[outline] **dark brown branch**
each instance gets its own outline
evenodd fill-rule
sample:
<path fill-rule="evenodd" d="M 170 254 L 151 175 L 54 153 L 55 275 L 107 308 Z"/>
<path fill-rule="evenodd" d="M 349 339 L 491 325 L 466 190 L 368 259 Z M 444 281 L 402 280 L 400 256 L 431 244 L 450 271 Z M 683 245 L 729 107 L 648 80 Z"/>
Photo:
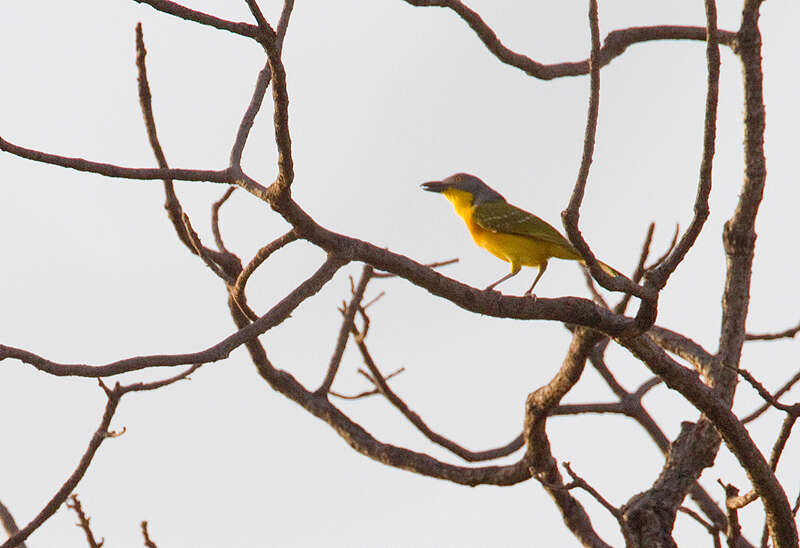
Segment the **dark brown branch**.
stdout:
<path fill-rule="evenodd" d="M 135 2 L 149 5 L 157 10 L 180 18 L 186 20 L 195 22 L 246 37 L 254 39 L 258 39 L 260 35 L 258 27 L 247 23 L 224 20 L 208 14 L 187 8 L 174 2 L 166 0 L 134 0 Z"/>
<path fill-rule="evenodd" d="M 144 540 L 144 544 L 146 548 L 157 548 L 157 545 L 151 539 L 149 535 L 148 527 L 148 523 L 146 520 L 141 522 L 141 527 L 142 533 Z"/>
<path fill-rule="evenodd" d="M 78 498 L 77 494 L 73 494 L 70 498 L 72 502 L 69 500 L 66 501 L 67 508 L 74 510 L 77 516 L 79 521 L 76 525 L 84 531 L 88 544 L 90 548 L 100 548 L 104 543 L 104 539 L 102 539 L 98 542 L 95 538 L 90 526 L 90 518 L 86 515 Z"/>
<path fill-rule="evenodd" d="M 255 321 L 258 315 L 249 308 L 245 294 L 245 288 L 247 283 L 252 275 L 273 253 L 292 242 L 298 239 L 297 232 L 293 229 L 261 248 L 239 274 L 233 286 L 229 288 L 229 292 L 242 311 L 251 321 Z"/>
<path fill-rule="evenodd" d="M 362 358 L 370 373 L 375 386 L 386 399 L 405 416 L 408 421 L 432 442 L 446 449 L 456 455 L 469 462 L 475 462 L 496 459 L 513 453 L 524 445 L 522 434 L 504 446 L 492 449 L 480 451 L 474 451 L 467 449 L 446 437 L 432 430 L 419 415 L 410 408 L 391 388 L 387 382 L 388 377 L 384 377 L 371 355 L 364 340 L 365 332 L 359 332 L 355 325 L 351 323 L 351 331 Z M 366 319 L 366 314 L 362 314 Z"/>
<path fill-rule="evenodd" d="M 782 424 L 781 430 L 773 446 L 770 456 L 770 465 L 773 471 L 777 470 L 777 466 L 783 451 L 790 436 L 794 425 L 798 418 L 798 412 L 800 409 L 795 409 L 794 412 L 786 416 Z M 758 494 L 755 490 L 751 490 L 743 495 L 735 497 L 730 497 L 726 503 L 731 507 L 737 509 L 741 508 L 752 502 L 758 498 Z"/>
<path fill-rule="evenodd" d="M 9 537 L 13 537 L 19 530 L 15 520 L 12 514 L 6 506 L 0 501 L 0 523 L 2 523 L 4 529 Z M 22 542 L 16 546 L 18 548 L 27 548 L 26 543 Z"/>
<path fill-rule="evenodd" d="M 260 110 L 267 88 L 272 77 L 270 64 L 268 60 L 264 67 L 259 73 L 250 103 L 240 124 L 231 154 L 231 166 L 237 169 L 241 169 L 241 160 L 245 144 L 254 123 L 256 116 Z M 294 4 L 294 0 L 285 0 L 278 26 L 275 47 L 279 53 L 282 49 L 283 43 Z M 250 0 L 248 4 L 261 28 L 270 28 L 256 2 Z"/>
<path fill-rule="evenodd" d="M 599 60 L 600 48 L 599 25 L 596 1 L 590 0 L 589 16 L 591 35 L 591 51 L 589 61 L 590 89 L 588 110 L 581 163 L 575 184 L 567 207 L 562 213 L 562 221 L 570 242 L 583 258 L 593 277 L 606 289 L 623 291 L 645 299 L 654 299 L 655 295 L 621 275 L 612 277 L 600 268 L 595 257 L 580 231 L 579 227 L 580 211 L 587 183 L 594 150 L 600 98 L 600 67 Z"/>
<path fill-rule="evenodd" d="M 680 506 L 677 510 L 689 516 L 706 529 L 711 536 L 715 548 L 721 548 L 721 542 L 719 537 L 720 531 L 716 526 L 708 522 L 692 510 L 684 506 Z"/>
<path fill-rule="evenodd" d="M 638 262 L 631 277 L 631 282 L 638 284 L 641 280 L 644 274 L 646 261 L 649 255 L 655 228 L 655 223 L 651 222 L 641 249 Z M 624 314 L 632 296 L 631 294 L 625 293 L 617 304 L 613 309 L 616 314 Z"/>
<path fill-rule="evenodd" d="M 187 214 L 183 213 L 182 221 L 191 244 L 193 252 L 198 255 L 211 270 L 228 285 L 234 283 L 235 279 L 218 265 L 210 256 L 209 251 L 202 243 L 199 236 L 193 228 Z"/>
<path fill-rule="evenodd" d="M 482 19 L 479 15 L 457 0 L 404 0 L 409 4 L 420 7 L 431 6 L 451 8 L 472 29 L 487 48 L 493 54 L 502 62 L 515 67 L 534 77 L 545 80 L 568 76 L 578 76 L 590 73 L 589 60 L 561 63 L 548 65 L 537 62 L 524 55 L 515 52 L 505 47 L 493 31 Z M 636 27 L 616 30 L 608 34 L 598 55 L 599 66 L 604 66 L 625 51 L 627 47 L 636 43 L 659 40 L 689 40 L 706 41 L 706 29 L 699 27 L 671 26 L 653 26 L 651 27 Z M 736 34 L 728 31 L 717 31 L 717 42 L 733 47 L 736 40 Z"/>
<path fill-rule="evenodd" d="M 717 359 L 699 344 L 693 340 L 677 332 L 658 326 L 652 326 L 647 334 L 653 341 L 665 350 L 676 355 L 693 365 L 697 372 L 707 377 L 709 377 L 717 363 Z"/>
<path fill-rule="evenodd" d="M 588 493 L 614 516 L 618 522 L 622 523 L 622 514 L 620 510 L 599 494 L 599 492 L 573 471 L 569 462 L 563 462 L 562 464 L 573 481 L 565 487 L 567 488 L 576 487 L 582 489 Z"/>
<path fill-rule="evenodd" d="M 292 153 L 288 109 L 289 102 L 285 69 L 281 57 L 281 50 L 273 48 L 266 48 L 269 59 L 269 64 L 272 74 L 272 87 L 273 93 L 275 138 L 278 154 L 278 175 L 270 190 L 278 197 L 285 195 L 288 191 L 294 179 L 294 167 Z"/>
<path fill-rule="evenodd" d="M 289 22 L 294 5 L 294 0 L 284 0 L 284 4 L 277 27 L 276 34 L 277 34 L 276 41 L 276 48 L 278 51 L 282 51 L 283 43 L 288 27 Z"/>
<path fill-rule="evenodd" d="M 266 20 L 256 0 L 246 0 L 246 2 L 258 24 L 259 28 L 263 31 L 274 34 L 275 32 Z"/>
<path fill-rule="evenodd" d="M 647 433 L 662 453 L 666 456 L 670 449 L 670 442 L 662 430 L 643 405 L 642 398 L 648 389 L 656 386 L 656 382 L 659 378 L 655 377 L 644 383 L 633 394 L 626 391 L 618 382 L 605 363 L 603 352 L 605 346 L 602 342 L 596 346 L 590 355 L 590 359 L 593 366 L 620 400 L 618 404 L 624 414 L 634 419 Z M 727 518 L 714 500 L 699 483 L 695 482 L 689 489 L 690 495 L 700 508 L 712 521 L 719 530 L 724 530 L 727 526 Z M 739 548 L 753 548 L 748 541 L 742 537 L 739 542 Z"/>
<path fill-rule="evenodd" d="M 169 168 L 166 158 L 158 138 L 152 106 L 152 97 L 148 79 L 145 59 L 147 52 L 144 44 L 142 24 L 138 23 L 136 27 L 136 59 L 138 92 L 140 105 L 149 142 L 159 167 L 163 169 Z M 183 209 L 175 193 L 173 181 L 168 178 L 163 179 L 165 194 L 165 202 L 164 206 L 168 213 L 169 218 L 179 238 L 192 252 L 197 253 L 183 223 Z"/>
<path fill-rule="evenodd" d="M 318 292 L 333 276 L 344 263 L 341 259 L 330 256 L 319 269 L 256 321 L 244 327 L 215 345 L 199 352 L 187 354 L 159 355 L 142 356 L 125 359 L 99 366 L 93 366 L 81 364 L 61 364 L 47 360 L 27 351 L 0 344 L 0 360 L 10 358 L 17 359 L 47 373 L 59 376 L 105 377 L 153 367 L 170 367 L 190 364 L 214 362 L 226 358 L 231 351 L 281 323 L 304 301 Z"/>
<path fill-rule="evenodd" d="M 729 403 L 720 397 L 715 390 L 700 382 L 695 373 L 684 368 L 672 360 L 652 341 L 648 338 L 642 336 L 630 339 L 618 338 L 618 342 L 627 348 L 670 387 L 680 393 L 709 419 L 746 472 L 761 497 L 767 513 L 790 524 L 792 519 L 788 501 L 782 487 L 771 468 L 743 425 L 731 411 Z M 793 526 L 789 528 L 779 527 L 781 538 L 787 539 L 792 536 Z"/>
<path fill-rule="evenodd" d="M 253 125 L 256 117 L 262 105 L 271 77 L 271 72 L 268 61 L 259 73 L 257 78 L 255 87 L 249 104 L 239 126 L 234 144 L 232 148 L 230 159 L 231 166 L 237 168 L 241 168 L 241 159 L 246 142 Z"/>
<path fill-rule="evenodd" d="M 220 209 L 227 201 L 231 196 L 237 187 L 231 187 L 227 189 L 220 199 L 214 202 L 211 209 L 211 224 L 215 242 L 220 252 L 229 253 L 224 243 L 221 233 L 219 223 L 219 213 Z"/>
<path fill-rule="evenodd" d="M 373 379 L 371 375 L 362 369 L 357 371 L 369 380 L 369 381 L 375 388 L 370 390 L 366 390 L 354 395 L 346 395 L 330 390 L 329 394 L 341 399 L 350 400 L 356 400 L 375 395 L 380 395 L 381 393 L 377 386 L 377 382 Z M 402 367 L 385 376 L 385 380 L 387 381 L 405 371 L 405 367 Z"/>
<path fill-rule="evenodd" d="M 717 39 L 717 15 L 715 1 L 706 0 L 707 31 L 706 44 L 707 68 L 707 86 L 703 143 L 703 150 L 693 218 L 689 226 L 672 252 L 661 264 L 645 275 L 646 283 L 660 290 L 665 286 L 669 278 L 683 260 L 697 239 L 709 215 L 708 201 L 712 183 L 712 169 L 715 149 L 720 69 L 720 54 Z"/>
<path fill-rule="evenodd" d="M 333 354 L 331 358 L 325 378 L 315 394 L 326 397 L 331 387 L 339 368 L 350 333 L 354 326 L 355 315 L 363 299 L 364 293 L 369 282 L 373 271 L 371 266 L 365 265 L 362 270 L 361 278 L 353 291 L 352 299 L 343 312 L 344 316 Z"/>
<path fill-rule="evenodd" d="M 47 520 L 51 517 L 72 492 L 85 474 L 102 442 L 107 438 L 117 437 L 119 434 L 108 429 L 121 398 L 128 392 L 154 390 L 184 379 L 201 365 L 197 364 L 183 372 L 164 380 L 147 383 L 136 383 L 131 385 L 123 386 L 117 383 L 112 390 L 105 386 L 101 380 L 97 381 L 107 396 L 107 401 L 101 422 L 91 439 L 87 449 L 81 458 L 77 467 L 73 473 L 45 506 L 41 512 L 26 526 L 6 541 L 0 548 L 13 548 L 26 539 Z"/>
<path fill-rule="evenodd" d="M 738 498 L 738 489 L 731 484 L 726 484 L 719 480 L 718 481 L 725 491 L 726 499 L 726 507 L 728 515 L 728 526 L 726 533 L 729 547 L 733 548 L 737 539 L 741 537 L 741 527 L 738 518 L 738 509 L 742 506 L 738 506 L 734 501 Z"/>
<path fill-rule="evenodd" d="M 212 270 L 220 277 L 225 280 L 241 269 L 241 264 L 237 257 L 225 250 L 215 218 L 211 220 L 215 231 L 219 251 L 212 250 L 203 245 L 199 237 L 192 229 L 187 215 L 183 210 L 175 192 L 173 180 L 167 177 L 163 179 L 165 194 L 165 202 L 164 206 L 168 213 L 169 218 L 179 238 L 190 251 L 201 257 Z M 170 169 L 158 137 L 152 106 L 152 97 L 148 79 L 145 59 L 146 53 L 141 22 L 136 27 L 136 59 L 139 102 L 144 120 L 149 142 L 160 169 Z M 216 206 L 216 210 L 212 210 L 213 217 L 220 206 Z"/>
<path fill-rule="evenodd" d="M 786 405 L 779 402 L 776 397 L 769 393 L 763 385 L 759 382 L 745 369 L 736 369 L 735 371 L 751 385 L 762 398 L 772 406 L 791 415 L 797 415 L 800 411 L 800 404 L 791 405 Z"/>
<path fill-rule="evenodd" d="M 800 371 L 799 371 L 791 378 L 778 390 L 774 394 L 773 398 L 777 401 L 795 385 L 800 379 Z M 745 424 L 754 420 L 771 407 L 769 400 L 766 403 L 742 419 L 742 423 Z"/>
<path fill-rule="evenodd" d="M 22 147 L 11 143 L 0 137 L 0 150 L 4 151 L 23 158 L 39 162 L 115 178 L 150 180 L 161 180 L 165 179 L 210 182 L 228 184 L 236 184 L 227 170 L 207 170 L 147 168 L 131 168 L 104 163 L 90 161 L 80 158 L 60 156 Z"/>
<path fill-rule="evenodd" d="M 430 263 L 423 265 L 428 268 L 435 269 L 444 266 L 446 266 L 460 262 L 458 258 L 455 258 L 443 261 Z M 392 273 L 384 272 L 375 272 L 372 277 L 375 278 L 390 278 L 398 276 Z"/>
<path fill-rule="evenodd" d="M 598 333 L 581 327 L 575 329 L 570 346 L 559 370 L 550 382 L 530 394 L 526 399 L 524 433 L 523 438 L 526 444 L 525 460 L 559 509 L 566 526 L 583 546 L 600 547 L 608 546 L 596 532 L 583 506 L 565 489 L 562 477 L 551 451 L 548 437 L 545 430 L 547 419 L 569 390 L 576 384 L 585 368 L 586 360 L 592 349 L 603 338 Z"/>
<path fill-rule="evenodd" d="M 100 424 L 94 433 L 87 449 L 81 458 L 76 469 L 35 518 L 27 525 L 1 545 L 0 548 L 11 548 L 16 546 L 27 538 L 57 511 L 77 485 L 86 472 L 102 442 L 111 434 L 108 429 L 119 402 L 123 394 L 118 386 L 112 391 L 106 390 L 108 400 Z"/>
<path fill-rule="evenodd" d="M 472 468 L 453 465 L 438 460 L 424 454 L 380 442 L 336 407 L 326 398 L 316 396 L 300 384 L 290 373 L 275 368 L 268 359 L 263 347 L 257 339 L 252 339 L 247 342 L 246 346 L 259 373 L 271 388 L 295 402 L 314 416 L 328 424 L 356 451 L 386 465 L 415 472 L 422 475 L 446 480 L 465 485 L 491 484 L 496 485 L 512 485 L 529 479 L 532 473 L 529 464 L 524 460 L 505 466 L 491 466 Z M 237 326 L 243 329 L 248 326 L 248 321 L 233 302 L 228 304 Z"/>
<path fill-rule="evenodd" d="M 755 334 L 745 334 L 745 341 L 768 341 L 785 338 L 794 338 L 797 333 L 800 332 L 800 323 L 798 325 L 784 331 L 775 333 Z"/>
<path fill-rule="evenodd" d="M 594 301 L 605 308 L 610 309 L 610 307 L 605 299 L 599 291 L 596 286 L 589 270 L 584 268 L 582 271 L 587 286 L 591 294 Z"/>

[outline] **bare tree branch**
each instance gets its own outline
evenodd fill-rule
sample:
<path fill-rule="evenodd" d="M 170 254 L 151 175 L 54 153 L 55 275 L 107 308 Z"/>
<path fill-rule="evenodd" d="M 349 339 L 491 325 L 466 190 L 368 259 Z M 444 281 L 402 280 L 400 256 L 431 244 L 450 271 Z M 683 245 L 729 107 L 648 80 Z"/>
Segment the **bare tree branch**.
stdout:
<path fill-rule="evenodd" d="M 6 506 L 0 501 L 0 523 L 2 523 L 4 529 L 10 538 L 18 533 L 19 529 L 12 514 Z M 27 548 L 26 543 L 22 542 L 17 545 L 18 548 Z"/>
<path fill-rule="evenodd" d="M 235 34 L 254 39 L 258 39 L 260 35 L 258 27 L 247 23 L 224 20 L 208 14 L 187 8 L 174 2 L 167 0 L 132 0 L 138 3 L 149 5 L 159 11 L 190 21 L 209 26 Z"/>
<path fill-rule="evenodd" d="M 107 403 L 100 424 L 94 433 L 87 448 L 74 471 L 62 486 L 33 520 L 2 544 L 0 548 L 13 548 L 26 539 L 48 519 L 63 504 L 85 474 L 102 442 L 107 438 L 118 436 L 115 432 L 109 430 L 109 426 L 122 396 L 131 391 L 153 390 L 175 382 L 184 378 L 199 366 L 195 366 L 184 372 L 166 380 L 149 383 L 138 383 L 127 386 L 121 386 L 118 382 L 113 389 L 106 388 L 102 381 L 98 381 L 107 396 Z"/>
<path fill-rule="evenodd" d="M 800 324 L 781 332 L 761 334 L 745 334 L 745 341 L 768 341 L 785 338 L 794 338 L 797 333 L 800 332 Z"/>
<path fill-rule="evenodd" d="M 15 145 L 0 137 L 0 150 L 4 151 L 23 158 L 39 162 L 115 178 L 150 180 L 161 180 L 165 179 L 232 184 L 236 183 L 226 170 L 216 171 L 212 170 L 143 168 L 131 168 L 77 158 L 51 154 Z"/>
<path fill-rule="evenodd" d="M 84 531 L 88 544 L 90 548 L 99 548 L 104 545 L 104 538 L 98 542 L 95 538 L 90 526 L 90 518 L 86 515 L 78 498 L 77 494 L 72 494 L 70 498 L 72 500 L 66 500 L 66 506 L 75 511 L 79 521 L 76 525 Z"/>
<path fill-rule="evenodd" d="M 562 463 L 572 480 L 572 482 L 565 487 L 568 489 L 573 487 L 577 487 L 583 489 L 588 493 L 614 516 L 621 525 L 622 521 L 622 513 L 620 509 L 611 504 L 607 499 L 600 495 L 598 491 L 582 478 L 573 471 L 569 462 Z"/>
<path fill-rule="evenodd" d="M 377 390 L 394 406 L 404 415 L 409 422 L 431 441 L 469 462 L 474 462 L 490 460 L 511 454 L 524 445 L 522 434 L 504 446 L 492 449 L 480 451 L 474 451 L 467 449 L 448 438 L 439 434 L 431 429 L 420 416 L 409 407 L 389 386 L 387 382 L 389 376 L 384 377 L 372 357 L 366 345 L 364 337 L 365 331 L 360 332 L 352 323 L 351 330 L 354 336 L 354 340 L 360 352 L 364 362 L 371 374 L 371 379 L 375 384 Z M 365 319 L 367 314 L 361 313 Z"/>
<path fill-rule="evenodd" d="M 17 359 L 47 373 L 60 376 L 106 377 L 153 367 L 170 367 L 190 364 L 214 362 L 225 358 L 236 348 L 283 322 L 301 303 L 318 292 L 333 276 L 343 264 L 342 260 L 336 257 L 330 257 L 319 269 L 256 321 L 245 326 L 213 346 L 202 351 L 188 354 L 138 356 L 121 360 L 104 365 L 94 366 L 82 364 L 62 364 L 50 361 L 30 352 L 0 344 L 0 361 L 9 358 Z"/>
<path fill-rule="evenodd" d="M 546 65 L 535 61 L 524 55 L 512 51 L 504 46 L 495 33 L 482 19 L 479 15 L 458 0 L 404 0 L 409 4 L 420 7 L 433 6 L 449 8 L 468 24 L 487 48 L 493 54 L 502 62 L 520 69 L 530 76 L 545 80 L 568 76 L 579 76 L 590 72 L 590 60 Z M 656 40 L 706 40 L 706 29 L 699 27 L 669 26 L 653 26 L 651 27 L 637 27 L 615 30 L 606 37 L 603 47 L 598 56 L 599 66 L 605 66 L 614 58 L 622 54 L 628 46 L 637 43 Z M 736 42 L 736 33 L 725 31 L 717 31 L 717 42 L 734 47 Z"/>
<path fill-rule="evenodd" d="M 775 393 L 773 397 L 775 401 L 779 400 L 781 396 L 788 392 L 800 379 L 800 371 L 798 371 L 778 390 Z M 748 415 L 742 418 L 742 423 L 745 424 L 757 418 L 772 406 L 771 405 L 768 399 L 767 402 Z"/>
<path fill-rule="evenodd" d="M 349 338 L 350 332 L 354 327 L 355 314 L 359 308 L 372 273 L 372 267 L 365 265 L 362 270 L 362 274 L 357 286 L 353 291 L 352 299 L 350 303 L 343 312 L 343 318 L 336 344 L 326 375 L 316 394 L 327 397 L 327 395 L 338 371 L 347 341 Z"/>
<path fill-rule="evenodd" d="M 144 540 L 144 545 L 148 548 L 157 548 L 157 545 L 151 539 L 149 535 L 148 527 L 148 523 L 146 520 L 141 522 L 141 527 L 142 533 Z"/>

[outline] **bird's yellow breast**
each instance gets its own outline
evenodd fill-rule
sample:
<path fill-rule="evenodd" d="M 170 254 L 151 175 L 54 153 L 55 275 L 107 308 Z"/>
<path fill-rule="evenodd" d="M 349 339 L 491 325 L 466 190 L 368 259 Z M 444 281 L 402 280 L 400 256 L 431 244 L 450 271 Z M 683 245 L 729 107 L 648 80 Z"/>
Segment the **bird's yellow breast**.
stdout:
<path fill-rule="evenodd" d="M 496 232 L 484 229 L 473 219 L 474 207 L 472 203 L 473 197 L 470 193 L 452 188 L 442 192 L 453 205 L 456 212 L 464 221 L 475 243 L 500 259 L 515 265 L 528 266 L 539 266 L 547 262 L 548 258 L 561 254 L 559 250 L 555 250 L 553 245 L 544 241 L 520 235 Z"/>

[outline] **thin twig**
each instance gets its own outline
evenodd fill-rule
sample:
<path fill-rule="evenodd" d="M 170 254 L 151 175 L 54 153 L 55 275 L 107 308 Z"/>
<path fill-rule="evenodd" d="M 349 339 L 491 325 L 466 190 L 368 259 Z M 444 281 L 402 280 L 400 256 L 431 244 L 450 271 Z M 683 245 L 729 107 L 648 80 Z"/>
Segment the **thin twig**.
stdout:
<path fill-rule="evenodd" d="M 228 189 L 227 189 L 220 199 L 214 202 L 211 209 L 212 217 L 212 229 L 215 241 L 216 244 L 220 252 L 230 253 L 225 246 L 221 234 L 219 223 L 219 212 L 221 208 L 231 196 L 237 187 L 232 186 Z"/>
<path fill-rule="evenodd" d="M 638 262 L 631 277 L 631 281 L 638 284 L 640 282 L 645 271 L 645 263 L 649 255 L 655 228 L 655 223 L 651 222 L 648 228 L 639 256 Z M 632 296 L 630 293 L 624 293 L 620 301 L 614 306 L 614 312 L 618 314 L 623 314 L 626 310 Z"/>
<path fill-rule="evenodd" d="M 492 28 L 487 25 L 478 14 L 458 0 L 404 0 L 410 4 L 416 6 L 436 6 L 450 8 L 473 30 L 489 51 L 503 63 L 517 68 L 534 77 L 545 80 L 549 80 L 561 77 L 583 75 L 590 72 L 590 62 L 587 60 L 546 65 L 535 61 L 526 56 L 513 51 L 504 46 Z M 656 40 L 706 40 L 706 29 L 702 27 L 662 26 L 636 27 L 616 30 L 608 34 L 598 57 L 600 67 L 604 66 L 621 54 L 632 44 Z M 717 38 L 719 42 L 732 47 L 736 41 L 736 33 L 728 31 L 717 31 Z"/>
<path fill-rule="evenodd" d="M 70 498 L 72 502 L 69 500 L 66 501 L 66 507 L 74 510 L 77 515 L 79 521 L 76 525 L 84 531 L 88 544 L 90 548 L 99 548 L 103 546 L 104 542 L 104 537 L 98 542 L 95 538 L 90 526 L 90 518 L 86 515 L 78 498 L 77 494 L 72 494 Z"/>
<path fill-rule="evenodd" d="M 745 334 L 745 340 L 750 341 L 768 341 L 785 338 L 794 338 L 797 333 L 800 332 L 800 323 L 796 326 L 788 329 L 781 332 L 760 334 Z"/>
<path fill-rule="evenodd" d="M 777 401 L 795 385 L 800 379 L 800 371 L 799 371 L 791 378 L 779 389 L 775 392 L 773 398 Z M 772 406 L 768 401 L 748 415 L 741 419 L 744 424 L 749 423 L 757 418 Z"/>
<path fill-rule="evenodd" d="M 188 216 L 185 212 L 183 215 L 183 223 L 185 227 L 186 233 L 190 241 L 194 251 L 215 274 L 228 284 L 234 283 L 235 279 L 221 268 L 209 255 L 208 250 L 202 243 L 198 235 L 192 226 Z"/>
<path fill-rule="evenodd" d="M 240 123 L 230 156 L 230 164 L 235 168 L 240 168 L 243 151 L 256 117 L 262 105 L 265 94 L 271 79 L 271 72 L 268 61 L 258 75 L 253 93 L 250 102 Z"/>
<path fill-rule="evenodd" d="M 31 522 L 2 544 L 0 548 L 12 548 L 29 537 L 32 533 L 54 514 L 72 492 L 85 474 L 102 442 L 109 437 L 115 437 L 119 434 L 109 430 L 111 420 L 123 395 L 130 391 L 151 390 L 170 384 L 184 378 L 198 366 L 195 366 L 187 371 L 169 379 L 152 383 L 139 383 L 127 386 L 121 386 L 118 382 L 112 390 L 107 387 L 99 380 L 100 385 L 108 398 L 100 424 L 94 433 L 88 446 L 74 471 L 66 481 L 39 513 Z"/>
<path fill-rule="evenodd" d="M 606 499 L 595 489 L 582 478 L 573 471 L 569 462 L 563 462 L 562 464 L 571 478 L 572 480 L 571 485 L 583 489 L 605 508 L 616 518 L 618 522 L 622 523 L 623 515 L 619 508 L 613 505 Z M 565 488 L 571 488 L 569 483 Z"/>
<path fill-rule="evenodd" d="M 144 540 L 144 545 L 148 548 L 158 548 L 154 541 L 150 538 L 148 528 L 148 523 L 146 520 L 141 522 L 141 527 L 142 533 Z"/>
<path fill-rule="evenodd" d="M 590 87 L 589 101 L 581 162 L 575 184 L 567 207 L 562 213 L 562 220 L 570 242 L 583 258 L 593 277 L 606 289 L 623 291 L 644 298 L 651 299 L 655 297 L 644 288 L 632 282 L 620 274 L 613 277 L 603 271 L 599 266 L 596 258 L 579 230 L 580 209 L 585 192 L 594 151 L 600 99 L 600 65 L 599 61 L 600 45 L 598 8 L 596 0 L 589 0 L 589 19 L 591 35 L 591 51 L 589 61 Z"/>
<path fill-rule="evenodd" d="M 296 241 L 298 238 L 296 231 L 292 229 L 261 248 L 244 268 L 236 280 L 232 290 L 238 297 L 242 297 L 246 285 L 249 279 L 258 268 L 264 262 L 275 252 L 292 242 Z"/>
<path fill-rule="evenodd" d="M 353 323 L 351 329 L 354 336 L 354 340 L 371 375 L 361 373 L 373 382 L 387 400 L 405 416 L 407 420 L 421 432 L 428 439 L 469 462 L 474 462 L 494 459 L 511 454 L 524 445 L 522 433 L 505 446 L 482 451 L 472 451 L 441 435 L 432 430 L 417 413 L 412 410 L 391 388 L 386 381 L 388 377 L 383 376 L 373 359 L 366 345 L 363 332 L 359 332 Z"/>
<path fill-rule="evenodd" d="M 777 409 L 792 414 L 797 414 L 800 410 L 800 404 L 790 405 L 786 405 L 781 403 L 759 382 L 746 370 L 727 367 L 735 371 L 749 383 L 764 400 Z"/>
<path fill-rule="evenodd" d="M 677 510 L 691 517 L 708 531 L 708 532 L 712 537 L 714 548 L 721 548 L 720 531 L 716 526 L 706 521 L 698 514 L 692 510 L 684 506 L 680 506 Z"/>
<path fill-rule="evenodd" d="M 647 282 L 660 290 L 665 286 L 669 278 L 683 260 L 697 239 L 709 215 L 708 201 L 712 184 L 712 169 L 715 152 L 717 110 L 718 106 L 720 69 L 720 56 L 717 32 L 717 15 L 715 1 L 707 0 L 706 5 L 707 34 L 706 43 L 707 71 L 707 86 L 703 140 L 703 152 L 692 221 L 675 248 L 665 261 L 645 275 Z"/>
<path fill-rule="evenodd" d="M 325 378 L 316 393 L 321 395 L 329 392 L 340 365 L 344 350 L 354 324 L 355 314 L 362 300 L 367 286 L 370 280 L 373 270 L 371 266 L 365 265 L 362 270 L 362 274 L 357 286 L 352 291 L 352 298 L 349 305 L 345 309 L 344 316 L 335 347 Z"/>
<path fill-rule="evenodd" d="M 137 356 L 98 366 L 79 364 L 62 364 L 45 359 L 33 353 L 17 348 L 0 345 L 0 361 L 9 358 L 17 359 L 32 366 L 41 371 L 58 376 L 106 377 L 153 367 L 171 367 L 190 364 L 215 362 L 226 358 L 233 350 L 283 322 L 303 302 L 317 293 L 346 262 L 332 254 L 311 276 L 300 284 L 256 321 L 240 329 L 216 344 L 197 353 Z"/>
<path fill-rule="evenodd" d="M 161 180 L 166 179 L 231 184 L 235 183 L 228 170 L 214 170 L 146 168 L 133 168 L 86 160 L 85 159 L 51 154 L 13 144 L 0 137 L 0 150 L 7 152 L 26 159 L 39 162 L 115 178 L 149 180 Z"/>
<path fill-rule="evenodd" d="M 366 390 L 354 395 L 346 395 L 330 390 L 329 394 L 345 400 L 356 400 L 375 395 L 381 394 L 379 388 L 377 388 L 377 384 L 368 373 L 361 369 L 357 371 L 368 379 L 375 387 L 370 390 Z M 405 371 L 405 367 L 402 367 L 397 370 L 384 377 L 387 381 L 397 375 Z"/>
<path fill-rule="evenodd" d="M 13 516 L 9 509 L 0 501 L 0 521 L 9 537 L 12 537 L 18 533 L 19 529 Z M 16 548 L 27 548 L 26 544 L 23 542 L 18 544 Z"/>

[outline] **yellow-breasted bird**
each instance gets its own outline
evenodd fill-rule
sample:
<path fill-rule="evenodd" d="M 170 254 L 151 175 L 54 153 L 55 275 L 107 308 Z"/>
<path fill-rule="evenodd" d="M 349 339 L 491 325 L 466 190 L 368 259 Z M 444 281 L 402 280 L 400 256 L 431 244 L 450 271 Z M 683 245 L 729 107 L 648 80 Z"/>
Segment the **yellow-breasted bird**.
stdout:
<path fill-rule="evenodd" d="M 424 190 L 441 193 L 453 204 L 456 212 L 464 221 L 475 243 L 499 258 L 511 264 L 511 272 L 488 286 L 487 291 L 519 273 L 522 266 L 538 266 L 538 273 L 532 285 L 524 295 L 530 295 L 547 268 L 548 260 L 552 257 L 583 262 L 581 255 L 555 228 L 535 215 L 509 204 L 504 197 L 477 177 L 466 173 L 457 173 L 440 181 L 426 182 L 421 185 Z M 610 276 L 622 275 L 604 263 L 598 261 L 598 265 Z"/>

